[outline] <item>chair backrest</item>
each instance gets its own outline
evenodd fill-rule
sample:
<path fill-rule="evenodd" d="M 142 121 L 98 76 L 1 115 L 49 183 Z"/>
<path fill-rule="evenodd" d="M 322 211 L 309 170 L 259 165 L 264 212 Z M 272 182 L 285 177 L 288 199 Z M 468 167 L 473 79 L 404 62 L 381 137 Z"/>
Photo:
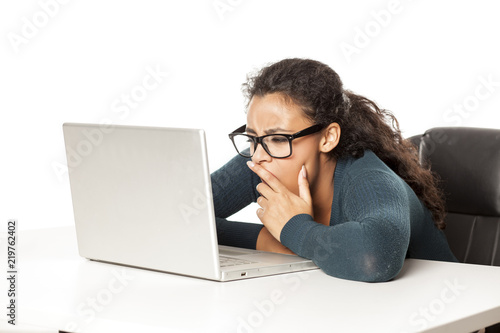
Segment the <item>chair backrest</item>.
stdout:
<path fill-rule="evenodd" d="M 420 163 L 429 168 L 440 177 L 446 200 L 446 209 L 447 213 L 445 233 L 452 251 L 460 262 L 500 266 L 500 129 L 493 129 L 458 127 L 441 127 L 430 129 L 423 134 L 408 138 L 418 147 Z"/>

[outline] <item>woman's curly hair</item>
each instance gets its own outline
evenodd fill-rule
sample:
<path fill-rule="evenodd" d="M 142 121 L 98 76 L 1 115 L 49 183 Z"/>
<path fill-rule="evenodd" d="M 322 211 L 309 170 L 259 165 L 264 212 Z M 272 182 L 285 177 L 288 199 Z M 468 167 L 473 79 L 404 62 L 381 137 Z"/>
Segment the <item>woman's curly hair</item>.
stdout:
<path fill-rule="evenodd" d="M 330 156 L 335 159 L 350 156 L 357 158 L 362 157 L 365 150 L 371 150 L 410 186 L 419 198 L 431 212 L 436 226 L 440 229 L 445 229 L 445 214 L 443 194 L 438 187 L 438 178 L 428 169 L 424 168 L 419 164 L 417 148 L 409 141 L 402 138 L 398 122 L 392 113 L 384 109 L 380 109 L 374 102 L 349 90 L 344 90 L 342 82 L 336 72 L 328 66 L 318 61 L 307 59 L 285 59 L 263 68 L 254 75 L 247 77 L 247 82 L 243 84 L 242 89 L 248 104 L 254 95 L 263 96 L 273 93 L 279 93 L 287 100 L 299 105 L 305 114 L 313 123 L 327 126 L 332 123 L 338 123 L 341 128 L 341 136 L 338 146 L 330 152 Z"/>

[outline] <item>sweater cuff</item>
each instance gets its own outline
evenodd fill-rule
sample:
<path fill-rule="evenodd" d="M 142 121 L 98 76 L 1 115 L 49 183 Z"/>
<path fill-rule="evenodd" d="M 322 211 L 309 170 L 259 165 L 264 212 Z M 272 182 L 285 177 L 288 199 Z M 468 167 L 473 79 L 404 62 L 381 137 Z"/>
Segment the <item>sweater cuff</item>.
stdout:
<path fill-rule="evenodd" d="M 319 225 L 313 219 L 311 215 L 307 214 L 298 214 L 291 218 L 285 225 L 282 230 L 280 234 L 280 240 L 283 245 L 287 247 L 295 253 L 300 256 L 302 256 L 303 250 L 303 246 L 306 240 L 306 235 L 314 228 Z"/>

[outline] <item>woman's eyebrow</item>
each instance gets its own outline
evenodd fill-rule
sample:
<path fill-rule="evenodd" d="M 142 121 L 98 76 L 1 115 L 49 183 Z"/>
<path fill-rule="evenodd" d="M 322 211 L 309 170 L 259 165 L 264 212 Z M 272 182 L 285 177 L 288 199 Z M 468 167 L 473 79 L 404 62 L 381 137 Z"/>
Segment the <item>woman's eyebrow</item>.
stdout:
<path fill-rule="evenodd" d="M 266 135 L 269 134 L 281 133 L 285 132 L 289 132 L 291 131 L 278 127 L 277 128 L 273 128 L 265 130 L 264 132 Z M 257 135 L 256 131 L 249 127 L 246 127 L 246 132 L 249 133 Z"/>

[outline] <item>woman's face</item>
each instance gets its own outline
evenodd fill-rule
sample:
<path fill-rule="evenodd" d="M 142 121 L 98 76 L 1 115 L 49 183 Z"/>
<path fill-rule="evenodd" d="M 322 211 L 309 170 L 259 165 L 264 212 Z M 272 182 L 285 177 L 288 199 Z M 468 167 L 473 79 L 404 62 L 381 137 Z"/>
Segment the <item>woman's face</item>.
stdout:
<path fill-rule="evenodd" d="M 258 136 L 269 134 L 293 134 L 313 125 L 311 121 L 305 117 L 300 107 L 292 102 L 285 102 L 283 95 L 276 93 L 272 93 L 262 97 L 258 96 L 254 96 L 250 102 L 247 114 L 247 124 L 246 131 L 249 135 Z M 298 176 L 302 166 L 305 165 L 310 185 L 314 187 L 314 181 L 318 172 L 320 157 L 319 147 L 320 147 L 321 132 L 298 138 L 292 141 L 292 156 L 280 159 L 271 157 L 259 144 L 252 158 L 253 162 L 259 164 L 279 179 L 289 190 L 298 195 Z"/>

